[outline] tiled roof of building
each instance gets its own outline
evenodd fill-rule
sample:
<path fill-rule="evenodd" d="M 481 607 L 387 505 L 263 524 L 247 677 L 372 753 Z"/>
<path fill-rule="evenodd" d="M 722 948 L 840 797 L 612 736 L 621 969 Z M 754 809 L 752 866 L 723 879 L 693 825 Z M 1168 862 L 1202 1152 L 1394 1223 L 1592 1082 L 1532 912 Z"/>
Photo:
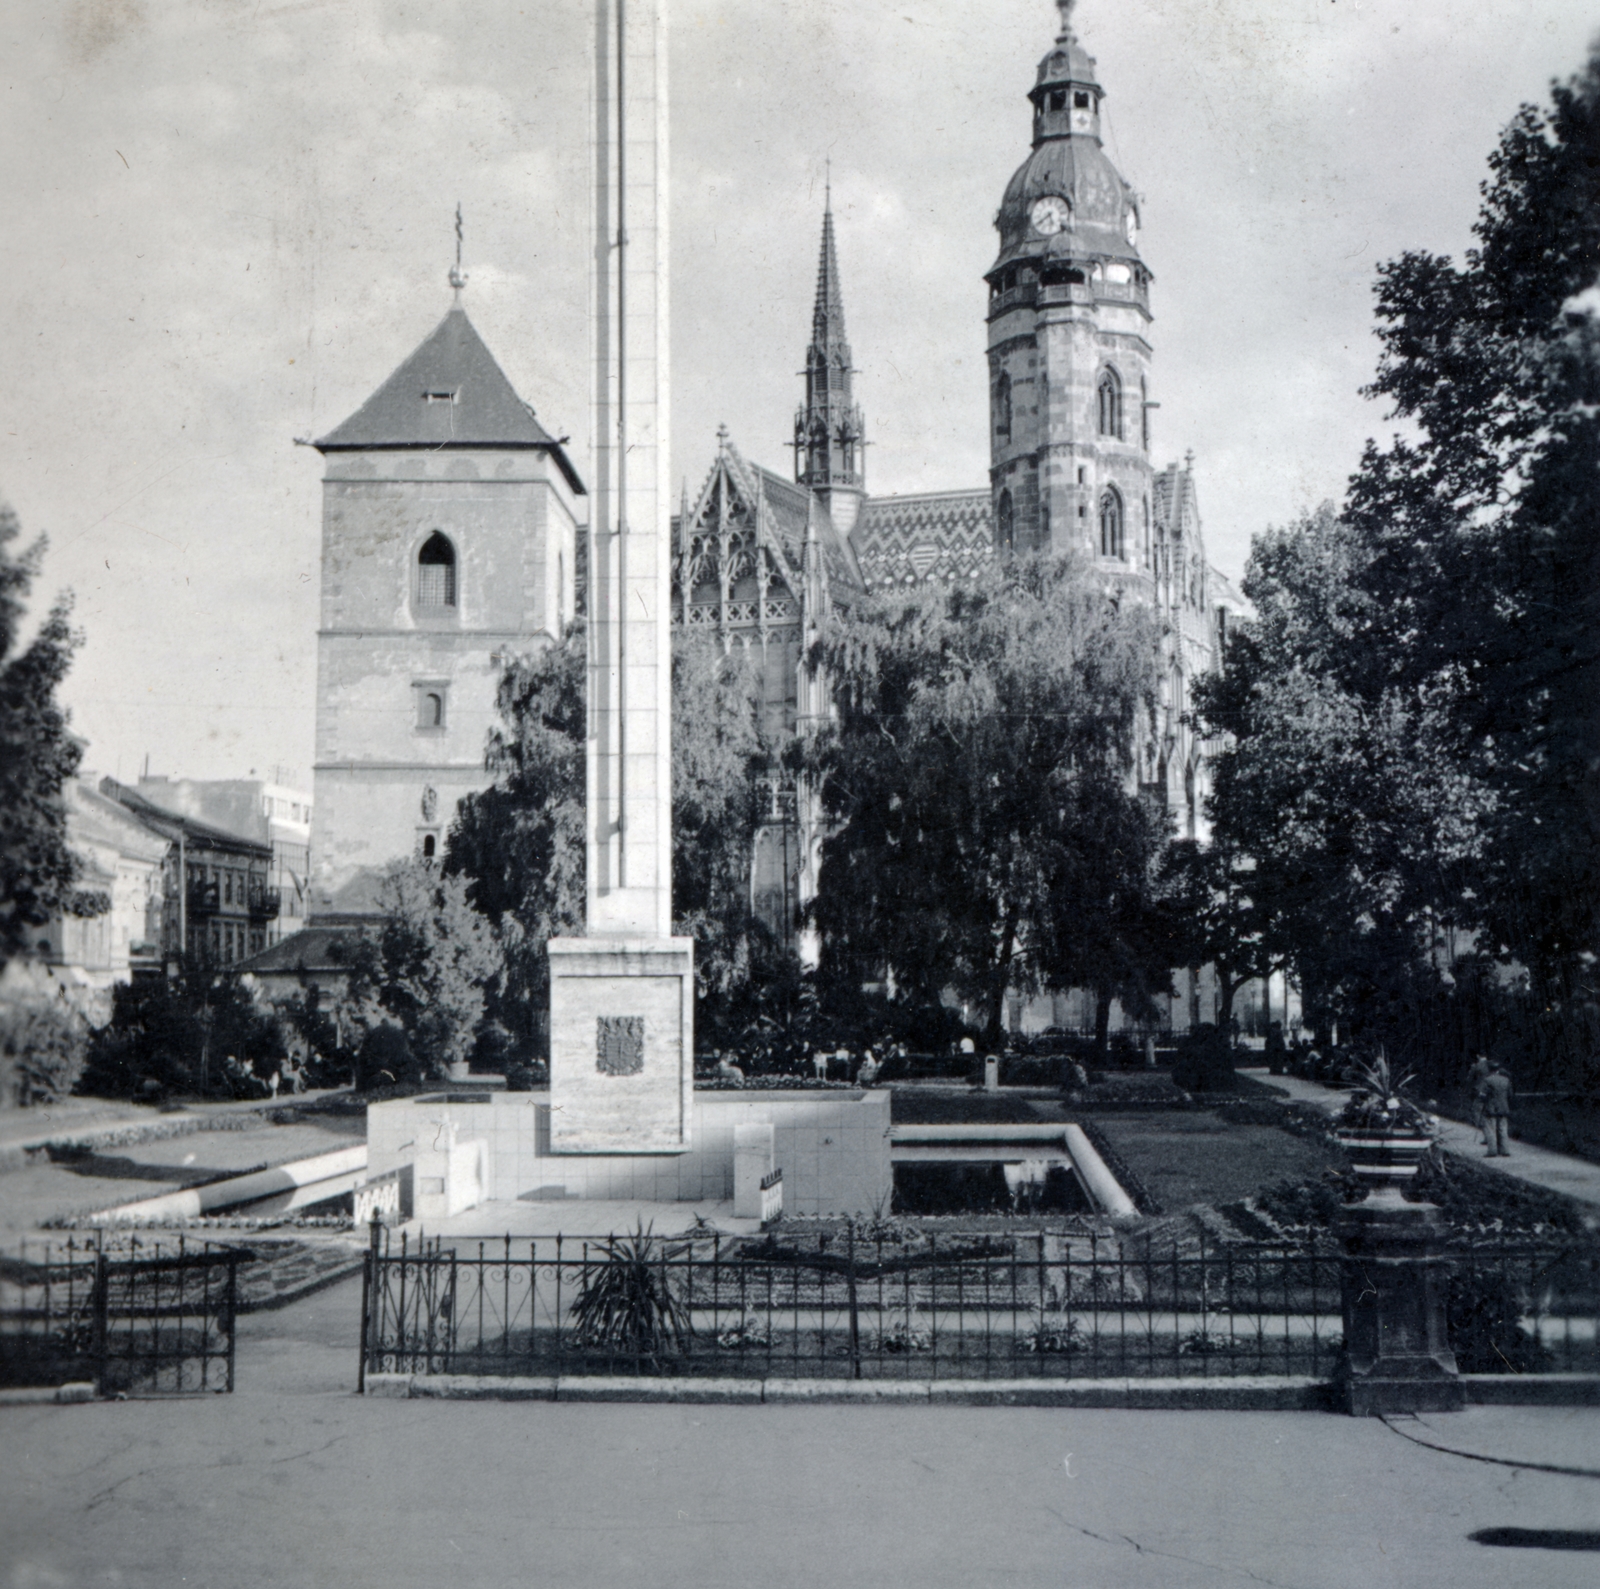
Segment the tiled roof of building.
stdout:
<path fill-rule="evenodd" d="M 358 928 L 307 926 L 236 965 L 237 971 L 252 973 L 315 972 L 348 971 L 350 967 L 350 942 L 360 933 Z"/>
<path fill-rule="evenodd" d="M 863 501 L 852 537 L 864 581 L 869 590 L 927 582 L 962 583 L 975 579 L 994 559 L 991 496 L 985 489 L 872 497 Z"/>
<path fill-rule="evenodd" d="M 463 309 L 456 304 L 434 330 L 355 413 L 312 445 L 322 452 L 409 447 L 541 449 L 552 453 L 576 492 L 584 489 L 561 445 L 539 422 L 532 407 L 519 397 Z"/>
<path fill-rule="evenodd" d="M 101 781 L 100 792 L 133 813 L 155 832 L 175 841 L 181 836 L 188 845 L 271 860 L 272 846 L 230 832 L 195 818 L 167 811 L 147 800 L 144 796 L 108 777 Z"/>
<path fill-rule="evenodd" d="M 853 548 L 837 529 L 828 513 L 808 488 L 744 458 L 731 442 L 724 442 L 724 451 L 741 493 L 753 505 L 759 496 L 764 512 L 764 526 L 777 543 L 790 570 L 798 578 L 803 569 L 809 515 L 814 525 L 830 587 L 836 592 L 860 591 L 865 587 Z"/>

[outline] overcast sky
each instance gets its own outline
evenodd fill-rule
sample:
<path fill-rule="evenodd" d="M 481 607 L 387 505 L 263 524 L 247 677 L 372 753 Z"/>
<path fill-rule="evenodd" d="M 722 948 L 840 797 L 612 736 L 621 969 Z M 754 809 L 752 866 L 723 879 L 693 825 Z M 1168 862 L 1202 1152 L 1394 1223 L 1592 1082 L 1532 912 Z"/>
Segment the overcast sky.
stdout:
<path fill-rule="evenodd" d="M 283 764 L 310 780 L 321 462 L 292 438 L 323 433 L 361 403 L 447 310 L 455 202 L 466 209 L 468 310 L 520 393 L 587 463 L 585 54 L 589 0 L 2 0 L 0 150 L 6 224 L 0 239 L 0 491 L 51 545 L 40 600 L 70 584 L 87 640 L 64 691 L 95 770 L 234 776 Z M 1371 286 L 1375 265 L 1409 247 L 1459 254 L 1468 244 L 1486 157 L 1514 109 L 1579 68 L 1600 14 L 1581 0 L 1081 0 L 1076 24 L 1108 91 L 1108 150 L 1143 198 L 1141 250 L 1153 273 L 1157 462 L 1194 451 L 1211 560 L 1236 576 L 1255 532 L 1340 493 L 1366 436 L 1386 430 L 1383 410 L 1358 395 L 1372 373 Z M 745 454 L 782 470 L 810 322 L 825 160 L 831 157 L 840 259 L 875 493 L 978 486 L 987 480 L 984 284 L 1000 193 L 1029 148 L 1028 86 L 1056 28 L 1046 0 L 672 0 L 674 472 L 698 486 L 724 419 Z"/>

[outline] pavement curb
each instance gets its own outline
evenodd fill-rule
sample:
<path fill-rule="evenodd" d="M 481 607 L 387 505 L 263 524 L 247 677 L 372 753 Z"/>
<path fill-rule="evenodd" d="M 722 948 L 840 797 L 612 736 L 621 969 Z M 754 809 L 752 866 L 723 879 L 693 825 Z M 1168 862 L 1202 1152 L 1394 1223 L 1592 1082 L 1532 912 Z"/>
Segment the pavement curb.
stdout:
<path fill-rule="evenodd" d="M 1330 1386 L 1312 1378 L 1162 1379 L 1065 1380 L 1043 1379 L 972 1381 L 682 1378 L 617 1376 L 502 1376 L 368 1374 L 364 1394 L 384 1399 L 523 1400 L 599 1403 L 829 1405 L 943 1405 L 1175 1410 L 1326 1410 L 1332 1406 Z"/>
<path fill-rule="evenodd" d="M 1600 1376 L 1561 1373 L 1530 1375 L 1461 1375 L 1467 1405 L 1500 1406 L 1600 1406 Z"/>
<path fill-rule="evenodd" d="M 90 1382 L 69 1382 L 56 1387 L 27 1387 L 0 1389 L 0 1406 L 52 1404 L 84 1404 L 96 1400 L 96 1386 Z"/>

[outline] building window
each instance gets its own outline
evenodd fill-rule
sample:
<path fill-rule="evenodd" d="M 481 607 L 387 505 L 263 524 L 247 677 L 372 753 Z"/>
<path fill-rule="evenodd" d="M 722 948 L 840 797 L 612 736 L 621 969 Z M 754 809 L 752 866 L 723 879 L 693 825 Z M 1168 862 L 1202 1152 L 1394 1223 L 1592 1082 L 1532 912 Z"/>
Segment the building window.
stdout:
<path fill-rule="evenodd" d="M 1002 490 L 998 499 L 997 512 L 997 540 L 1001 551 L 1011 551 L 1014 547 L 1014 512 L 1012 496 L 1009 490 Z"/>
<path fill-rule="evenodd" d="M 456 555 L 451 542 L 441 533 L 435 532 L 425 542 L 418 555 L 417 578 L 417 604 L 419 608 L 432 610 L 453 609 L 457 604 Z"/>
<path fill-rule="evenodd" d="M 448 726 L 448 685 L 444 680 L 414 681 L 413 688 L 415 703 L 415 726 L 418 732 L 442 733 Z"/>
<path fill-rule="evenodd" d="M 418 853 L 422 860 L 428 861 L 437 859 L 439 851 L 437 832 L 425 831 L 419 834 Z"/>
<path fill-rule="evenodd" d="M 1149 416 L 1151 405 L 1148 399 L 1148 387 L 1146 379 L 1141 378 L 1140 387 L 1140 425 L 1142 450 L 1148 452 L 1150 448 L 1150 425 Z"/>
<path fill-rule="evenodd" d="M 1012 386 L 1009 374 L 1002 371 L 995 386 L 994 405 L 996 438 L 1003 444 L 1010 442 L 1013 418 Z"/>
<path fill-rule="evenodd" d="M 1120 559 L 1124 556 L 1123 507 L 1119 494 L 1112 488 L 1108 488 L 1102 496 L 1100 504 L 1100 554 L 1104 557 Z"/>
<path fill-rule="evenodd" d="M 1119 440 L 1123 438 L 1123 412 L 1122 385 L 1117 373 L 1108 367 L 1103 372 L 1097 387 L 1097 416 L 1099 434 Z"/>

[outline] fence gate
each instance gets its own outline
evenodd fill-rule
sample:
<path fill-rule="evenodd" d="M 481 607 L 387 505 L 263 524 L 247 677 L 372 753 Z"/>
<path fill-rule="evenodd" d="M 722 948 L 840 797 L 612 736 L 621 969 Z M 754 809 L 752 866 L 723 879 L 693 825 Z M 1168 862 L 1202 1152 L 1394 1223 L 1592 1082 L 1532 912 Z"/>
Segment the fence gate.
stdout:
<path fill-rule="evenodd" d="M 73 1381 L 92 1381 L 102 1396 L 122 1394 L 172 1394 L 233 1391 L 239 1266 L 254 1260 L 254 1253 L 235 1248 L 188 1249 L 180 1237 L 176 1249 L 137 1248 L 148 1255 L 116 1256 L 93 1244 L 53 1245 L 0 1258 L 0 1386 L 50 1387 Z"/>

